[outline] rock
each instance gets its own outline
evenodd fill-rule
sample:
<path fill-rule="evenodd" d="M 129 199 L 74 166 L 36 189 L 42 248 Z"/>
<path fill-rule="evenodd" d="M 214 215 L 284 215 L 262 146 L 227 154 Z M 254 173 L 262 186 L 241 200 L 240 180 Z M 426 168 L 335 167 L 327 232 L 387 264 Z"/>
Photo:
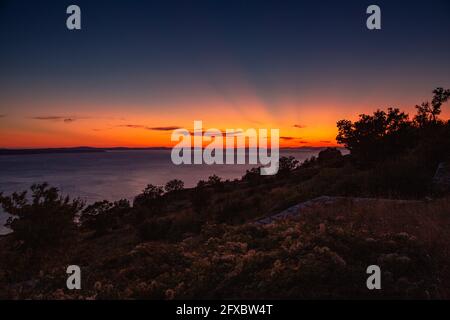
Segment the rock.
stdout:
<path fill-rule="evenodd" d="M 319 153 L 318 158 L 319 161 L 321 162 L 328 161 L 337 160 L 342 158 L 342 153 L 336 148 L 327 148 Z"/>
<path fill-rule="evenodd" d="M 433 185 L 436 191 L 445 192 L 446 192 L 450 191 L 450 163 L 448 162 L 442 162 L 439 164 L 433 179 Z"/>

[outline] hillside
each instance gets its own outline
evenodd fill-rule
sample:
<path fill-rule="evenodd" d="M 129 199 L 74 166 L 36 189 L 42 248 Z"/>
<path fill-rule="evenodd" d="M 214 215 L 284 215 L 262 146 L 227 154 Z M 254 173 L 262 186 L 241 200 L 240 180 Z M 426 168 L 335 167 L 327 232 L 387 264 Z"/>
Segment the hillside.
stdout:
<path fill-rule="evenodd" d="M 178 240 L 144 240 L 134 225 L 120 225 L 100 236 L 95 236 L 91 231 L 83 230 L 77 238 L 60 247 L 17 255 L 18 248 L 5 238 L 0 241 L 1 271 L 0 276 L 1 298 L 66 299 L 197 299 L 220 298 L 234 299 L 287 298 L 450 298 L 450 280 L 448 276 L 450 215 L 450 199 L 446 198 L 437 201 L 400 204 L 381 200 L 374 203 L 344 201 L 333 206 L 315 207 L 292 219 L 282 220 L 264 225 L 249 222 L 235 226 L 209 223 L 205 224 L 198 233 L 187 234 Z M 65 267 L 76 262 L 83 270 L 83 290 L 72 293 L 65 288 Z M 379 292 L 368 291 L 365 286 L 366 266 L 377 263 L 383 269 L 383 290 Z"/>

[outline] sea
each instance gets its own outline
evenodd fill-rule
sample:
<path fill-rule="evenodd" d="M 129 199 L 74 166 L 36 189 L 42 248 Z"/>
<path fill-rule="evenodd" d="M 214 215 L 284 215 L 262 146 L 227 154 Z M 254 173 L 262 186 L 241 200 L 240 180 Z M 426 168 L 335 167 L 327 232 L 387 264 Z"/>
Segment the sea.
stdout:
<path fill-rule="evenodd" d="M 9 155 L 0 156 L 0 191 L 5 195 L 29 189 L 32 184 L 46 182 L 58 188 L 63 194 L 72 197 L 79 197 L 89 203 L 106 199 L 112 201 L 122 199 L 127 199 L 131 200 L 149 184 L 162 186 L 171 179 L 180 179 L 185 183 L 185 187 L 194 187 L 199 180 L 205 180 L 210 176 L 214 174 L 225 180 L 231 180 L 241 178 L 247 170 L 256 165 L 174 165 L 171 160 L 171 150 L 126 150 L 89 153 Z M 322 150 L 317 148 L 305 149 L 280 149 L 280 156 L 293 156 L 301 162 L 318 154 Z M 10 231 L 4 227 L 8 216 L 0 207 L 0 234 L 4 234 Z"/>

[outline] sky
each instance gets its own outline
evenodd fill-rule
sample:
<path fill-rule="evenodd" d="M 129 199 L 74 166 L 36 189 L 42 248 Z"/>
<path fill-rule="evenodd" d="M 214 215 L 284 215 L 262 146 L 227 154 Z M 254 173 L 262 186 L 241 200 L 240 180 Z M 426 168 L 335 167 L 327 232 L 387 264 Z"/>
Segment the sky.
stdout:
<path fill-rule="evenodd" d="M 141 147 L 171 146 L 170 135 L 175 128 L 192 128 L 194 120 L 203 120 L 204 129 L 244 129 L 253 128 L 280 129 L 281 147 L 336 146 L 336 122 L 341 119 L 355 120 L 362 113 L 370 113 L 376 109 L 396 106 L 413 114 L 415 105 L 430 99 L 432 90 L 438 86 L 450 88 L 450 2 L 445 0 L 411 1 L 339 1 L 173 0 L 145 1 L 137 0 L 43 1 L 0 0 L 0 148 L 74 147 L 79 146 L 109 147 L 116 146 Z M 381 7 L 382 29 L 373 31 L 366 29 L 366 7 L 375 3 Z M 82 30 L 71 31 L 66 28 L 66 7 L 76 3 L 81 9 Z M 442 116 L 450 118 L 447 104 Z"/>

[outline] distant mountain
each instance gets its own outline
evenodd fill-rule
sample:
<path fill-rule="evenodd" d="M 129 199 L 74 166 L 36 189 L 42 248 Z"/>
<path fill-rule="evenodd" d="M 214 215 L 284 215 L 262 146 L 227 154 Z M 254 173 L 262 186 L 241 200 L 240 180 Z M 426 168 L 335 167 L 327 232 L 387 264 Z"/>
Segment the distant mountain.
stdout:
<path fill-rule="evenodd" d="M 139 150 L 164 150 L 170 148 L 161 147 L 139 148 L 116 147 L 108 148 L 102 148 L 86 147 L 82 147 L 62 148 L 49 148 L 27 149 L 0 149 L 0 156 L 5 155 L 21 155 L 44 154 L 49 154 L 72 153 L 97 153 L 109 151 L 116 151 Z"/>
<path fill-rule="evenodd" d="M 97 153 L 111 151 L 135 151 L 158 150 L 171 150 L 171 147 L 121 147 L 99 148 L 83 146 L 78 147 L 60 148 L 48 148 L 26 149 L 12 149 L 0 148 L 0 156 L 5 155 L 22 155 L 45 154 L 78 153 Z M 303 146 L 301 147 L 291 147 L 279 148 L 282 150 L 315 150 L 326 149 L 326 147 Z"/>

